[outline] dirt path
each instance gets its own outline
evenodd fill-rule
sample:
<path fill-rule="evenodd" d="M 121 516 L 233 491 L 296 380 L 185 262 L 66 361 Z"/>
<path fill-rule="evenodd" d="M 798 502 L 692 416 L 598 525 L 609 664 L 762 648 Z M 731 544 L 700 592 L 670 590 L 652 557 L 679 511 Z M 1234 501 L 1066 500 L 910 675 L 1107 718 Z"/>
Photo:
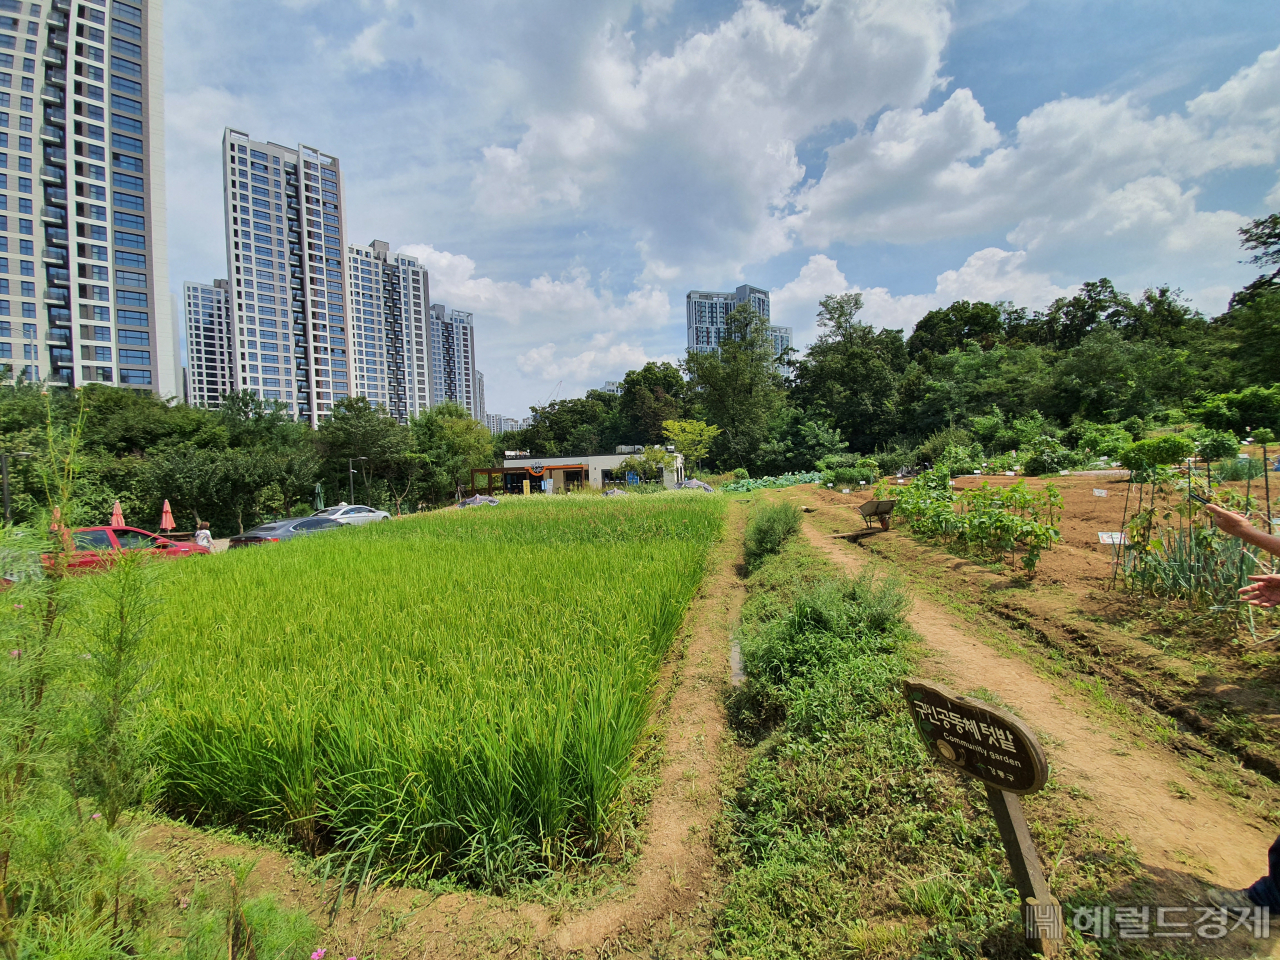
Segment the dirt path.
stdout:
<path fill-rule="evenodd" d="M 927 665 L 936 677 L 965 693 L 985 687 L 1007 703 L 1049 742 L 1044 745 L 1057 779 L 1082 790 L 1093 799 L 1092 812 L 1099 823 L 1129 837 L 1148 872 L 1166 877 L 1191 875 L 1205 882 L 1238 888 L 1249 885 L 1264 871 L 1274 831 L 1261 822 L 1250 821 L 1189 777 L 1172 753 L 1151 745 L 1133 746 L 1132 735 L 1089 717 L 1083 697 L 1038 675 L 1030 665 L 988 646 L 954 613 L 914 591 L 910 625 L 923 637 L 932 654 Z M 811 542 L 840 567 L 853 574 L 871 562 L 865 551 L 842 540 L 834 540 L 807 522 L 804 531 Z"/>

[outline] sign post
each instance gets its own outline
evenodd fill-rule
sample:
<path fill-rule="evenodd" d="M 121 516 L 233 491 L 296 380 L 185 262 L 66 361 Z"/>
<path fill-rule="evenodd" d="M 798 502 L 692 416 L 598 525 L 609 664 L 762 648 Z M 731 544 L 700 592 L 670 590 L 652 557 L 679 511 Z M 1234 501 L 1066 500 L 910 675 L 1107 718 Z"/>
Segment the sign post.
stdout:
<path fill-rule="evenodd" d="M 1026 936 L 1033 950 L 1048 958 L 1054 956 L 1063 933 L 1061 905 L 1051 896 L 1018 796 L 1040 791 L 1048 779 L 1048 765 L 1042 749 L 1030 728 L 1013 715 L 975 699 L 958 695 L 942 684 L 908 678 L 902 686 L 917 730 L 935 759 L 957 771 L 984 783 L 1019 893 Z"/>

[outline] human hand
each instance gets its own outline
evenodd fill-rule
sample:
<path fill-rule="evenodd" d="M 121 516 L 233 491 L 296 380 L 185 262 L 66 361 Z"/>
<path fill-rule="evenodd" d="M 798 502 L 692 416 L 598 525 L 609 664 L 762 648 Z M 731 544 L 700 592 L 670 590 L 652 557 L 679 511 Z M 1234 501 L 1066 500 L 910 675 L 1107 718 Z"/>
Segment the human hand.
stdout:
<path fill-rule="evenodd" d="M 1270 608 L 1280 605 L 1280 574 L 1250 576 L 1249 580 L 1253 582 L 1239 590 L 1238 594 L 1241 600 L 1246 601 L 1251 605 L 1263 608 Z"/>
<path fill-rule="evenodd" d="M 1252 527 L 1246 516 L 1228 511 L 1214 504 L 1205 504 L 1204 508 L 1216 521 L 1220 529 L 1229 534 L 1240 537 L 1242 531 Z"/>

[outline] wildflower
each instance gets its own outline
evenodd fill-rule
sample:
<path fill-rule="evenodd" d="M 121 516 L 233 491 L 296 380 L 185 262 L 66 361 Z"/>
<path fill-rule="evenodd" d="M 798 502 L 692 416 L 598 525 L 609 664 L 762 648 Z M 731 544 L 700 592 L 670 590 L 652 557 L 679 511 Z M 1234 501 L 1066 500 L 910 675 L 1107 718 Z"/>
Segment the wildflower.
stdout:
<path fill-rule="evenodd" d="M 95 820 L 100 819 L 101 815 L 100 813 L 93 813 L 91 819 Z"/>
<path fill-rule="evenodd" d="M 311 960 L 322 960 L 326 953 L 325 949 L 321 948 L 314 952 L 311 956 Z"/>
<path fill-rule="evenodd" d="M 10 658 L 19 658 L 22 654 L 22 650 L 15 649 L 10 651 Z"/>
<path fill-rule="evenodd" d="M 178 904 L 180 909 L 183 910 L 188 909 L 190 905 L 190 899 L 187 897 L 180 897 Z"/>
<path fill-rule="evenodd" d="M 14 609 L 16 610 L 20 610 L 25 609 L 24 605 L 22 604 L 14 604 Z"/>

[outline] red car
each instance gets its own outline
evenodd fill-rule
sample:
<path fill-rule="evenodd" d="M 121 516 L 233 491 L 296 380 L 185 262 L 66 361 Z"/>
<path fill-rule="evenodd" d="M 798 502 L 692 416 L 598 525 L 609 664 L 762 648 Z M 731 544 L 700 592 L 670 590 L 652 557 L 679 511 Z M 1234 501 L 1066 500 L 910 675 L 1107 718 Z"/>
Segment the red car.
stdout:
<path fill-rule="evenodd" d="M 157 557 L 179 558 L 196 554 L 209 554 L 211 550 L 194 543 L 179 543 L 136 528 L 103 526 L 77 529 L 72 535 L 76 550 L 67 560 L 68 569 L 84 569 L 110 566 L 112 553 L 119 550 L 143 550 Z M 52 557 L 46 554 L 46 563 L 51 563 Z"/>

